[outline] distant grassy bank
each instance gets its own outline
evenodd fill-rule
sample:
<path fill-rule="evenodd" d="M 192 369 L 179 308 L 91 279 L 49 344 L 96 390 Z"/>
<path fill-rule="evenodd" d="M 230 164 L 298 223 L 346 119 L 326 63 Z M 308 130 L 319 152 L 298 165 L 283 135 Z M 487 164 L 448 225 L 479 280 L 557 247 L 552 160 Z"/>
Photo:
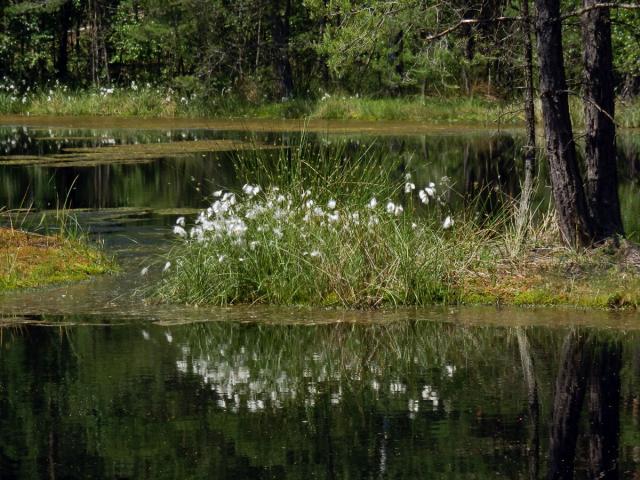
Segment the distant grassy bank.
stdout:
<path fill-rule="evenodd" d="M 32 288 L 54 283 L 60 283 L 85 279 L 90 276 L 105 273 L 113 270 L 114 266 L 103 254 L 100 250 L 94 248 L 79 240 L 67 239 L 57 236 L 33 234 L 10 228 L 0 228 L 0 293 L 19 288 Z"/>
<path fill-rule="evenodd" d="M 202 97 L 195 95 L 182 95 L 172 90 L 152 87 L 128 88 L 104 88 L 97 90 L 81 90 L 73 91 L 60 86 L 55 90 L 46 90 L 21 93 L 0 91 L 0 114 L 87 116 L 107 116 L 161 118 L 270 118 L 279 119 L 306 118 L 336 120 L 379 120 L 427 122 L 433 124 L 460 124 L 489 126 L 498 125 L 520 125 L 525 120 L 520 102 L 478 97 L 425 97 L 415 96 L 391 98 L 371 98 L 337 94 L 326 94 L 318 100 L 292 99 L 279 102 L 249 102 L 232 96 Z M 617 122 L 624 127 L 640 127 L 640 99 L 626 102 L 618 101 Z M 574 98 L 571 103 L 572 111 L 578 125 L 582 120 L 582 108 L 579 100 Z"/>

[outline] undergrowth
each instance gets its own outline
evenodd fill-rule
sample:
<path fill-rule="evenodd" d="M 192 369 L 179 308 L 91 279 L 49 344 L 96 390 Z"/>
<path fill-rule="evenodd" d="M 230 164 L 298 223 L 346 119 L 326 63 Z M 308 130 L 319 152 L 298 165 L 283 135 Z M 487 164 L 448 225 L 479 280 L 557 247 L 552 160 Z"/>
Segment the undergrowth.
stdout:
<path fill-rule="evenodd" d="M 304 118 L 335 120 L 366 120 L 417 121 L 435 124 L 518 125 L 524 124 L 524 114 L 521 102 L 517 100 L 504 100 L 479 96 L 438 97 L 430 96 L 408 96 L 388 98 L 373 98 L 339 93 L 327 94 L 319 98 L 289 98 L 279 101 L 259 100 L 251 101 L 224 91 L 216 94 L 186 93 L 167 87 L 133 84 L 128 87 L 108 87 L 74 90 L 59 85 L 52 88 L 32 89 L 23 92 L 0 87 L 0 114 L 56 115 L 87 115 L 160 118 Z M 640 127 L 640 99 L 618 100 L 616 120 L 621 127 L 634 128 Z M 578 127 L 583 123 L 582 101 L 576 97 L 572 97 L 570 102 L 572 117 Z M 541 110 L 538 104 L 538 118 Z"/>

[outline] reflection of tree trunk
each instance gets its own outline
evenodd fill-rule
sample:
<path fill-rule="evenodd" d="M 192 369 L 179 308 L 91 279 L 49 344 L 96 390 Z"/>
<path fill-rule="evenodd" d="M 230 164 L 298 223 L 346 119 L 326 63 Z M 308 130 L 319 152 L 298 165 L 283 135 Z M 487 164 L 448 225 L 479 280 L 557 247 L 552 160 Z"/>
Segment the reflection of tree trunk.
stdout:
<path fill-rule="evenodd" d="M 591 432 L 589 439 L 589 466 L 591 473 L 590 477 L 596 479 L 612 480 L 618 478 L 618 455 L 620 420 L 619 415 L 621 386 L 620 375 L 622 348 L 620 343 L 612 341 L 593 346 L 593 363 L 590 374 L 589 390 L 587 396 Z"/>
<path fill-rule="evenodd" d="M 519 327 L 517 331 L 517 336 L 523 373 L 527 386 L 528 410 L 529 414 L 530 432 L 528 449 L 529 477 L 532 480 L 537 480 L 539 468 L 539 401 L 537 384 L 534 373 L 533 359 L 530 352 L 530 347 L 525 332 Z"/>
<path fill-rule="evenodd" d="M 588 352 L 585 348 L 585 338 L 573 331 L 567 335 L 563 346 L 560 367 L 556 381 L 553 406 L 552 422 L 550 430 L 549 462 L 548 479 L 571 480 L 573 476 L 579 417 L 586 389 L 586 375 L 588 364 Z"/>

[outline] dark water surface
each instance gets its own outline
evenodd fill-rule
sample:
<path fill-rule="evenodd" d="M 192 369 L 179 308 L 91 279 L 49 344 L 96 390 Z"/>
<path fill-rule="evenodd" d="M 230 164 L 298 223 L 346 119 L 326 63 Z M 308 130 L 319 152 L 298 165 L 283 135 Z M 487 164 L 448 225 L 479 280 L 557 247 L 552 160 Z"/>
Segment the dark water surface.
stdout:
<path fill-rule="evenodd" d="M 66 319 L 91 325 L 44 327 L 16 319 L 13 325 L 0 329 L 0 478 L 459 478 L 521 478 L 575 461 L 576 478 L 589 478 L 590 467 L 599 463 L 588 449 L 598 438 L 604 442 L 600 464 L 618 466 L 621 478 L 635 478 L 640 472 L 640 346 L 637 332 L 568 328 L 477 326 L 445 322 L 441 315 L 413 312 L 403 320 L 388 319 L 383 323 L 263 322 L 250 319 L 177 325 L 157 323 L 110 325 L 95 317 Z M 553 462 L 549 454 L 550 436 L 561 424 L 578 431 L 576 454 L 562 455 Z M 577 400 L 571 386 L 584 385 L 576 411 L 561 416 L 563 403 Z M 537 394 L 538 404 L 529 405 L 529 392 Z M 589 419 L 604 414 L 604 425 Z"/>
<path fill-rule="evenodd" d="M 102 239 L 124 268 L 121 275 L 0 296 L 0 479 L 19 478 L 328 478 L 440 478 L 445 479 L 544 478 L 550 470 L 558 478 L 594 478 L 594 471 L 609 471 L 609 478 L 640 478 L 640 322 L 637 314 L 548 310 L 480 308 L 356 312 L 262 308 L 201 309 L 146 305 L 132 293 L 144 282 L 139 271 L 170 244 L 170 228 L 177 216 L 194 214 L 217 188 L 237 186 L 231 152 L 187 152 L 196 141 L 226 139 L 282 146 L 297 145 L 301 137 L 295 124 L 283 122 L 235 123 L 117 122 L 116 128 L 97 119 L 30 119 L 28 125 L 11 118 L 0 130 L 0 204 L 12 209 L 31 208 L 10 217 L 32 225 L 41 212 L 65 205 L 93 237 Z M 429 128 L 419 125 L 336 123 L 311 124 L 309 138 L 320 148 L 336 149 L 346 156 L 365 150 L 401 176 L 410 171 L 419 187 L 447 176 L 452 187 L 451 209 L 463 208 L 468 198 L 482 191 L 487 201 L 478 207 L 489 215 L 505 195 L 519 194 L 520 132 Z M 19 159 L 77 154 L 64 149 L 184 142 L 185 154 L 116 159 L 94 164 L 36 165 Z M 621 196 L 627 231 L 640 233 L 640 133 L 626 132 L 619 137 Z M 544 203 L 549 191 L 543 184 L 538 197 Z M 0 211 L 0 223 L 11 219 Z"/>

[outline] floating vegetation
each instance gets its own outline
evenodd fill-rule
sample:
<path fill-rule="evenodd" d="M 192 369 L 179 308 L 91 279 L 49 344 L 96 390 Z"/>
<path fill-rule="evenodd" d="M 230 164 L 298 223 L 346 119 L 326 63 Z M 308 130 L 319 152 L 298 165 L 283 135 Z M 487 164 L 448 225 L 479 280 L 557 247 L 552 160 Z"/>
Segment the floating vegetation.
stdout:
<path fill-rule="evenodd" d="M 177 157 L 199 153 L 243 151 L 243 150 L 271 149 L 275 147 L 255 142 L 245 142 L 237 140 L 220 139 L 220 140 L 183 141 L 167 143 L 114 145 L 91 148 L 87 147 L 77 147 L 63 148 L 61 153 L 40 156 L 28 155 L 12 155 L 0 156 L 0 165 L 45 165 L 49 167 L 91 167 L 104 164 L 127 164 L 146 163 L 160 158 Z"/>

